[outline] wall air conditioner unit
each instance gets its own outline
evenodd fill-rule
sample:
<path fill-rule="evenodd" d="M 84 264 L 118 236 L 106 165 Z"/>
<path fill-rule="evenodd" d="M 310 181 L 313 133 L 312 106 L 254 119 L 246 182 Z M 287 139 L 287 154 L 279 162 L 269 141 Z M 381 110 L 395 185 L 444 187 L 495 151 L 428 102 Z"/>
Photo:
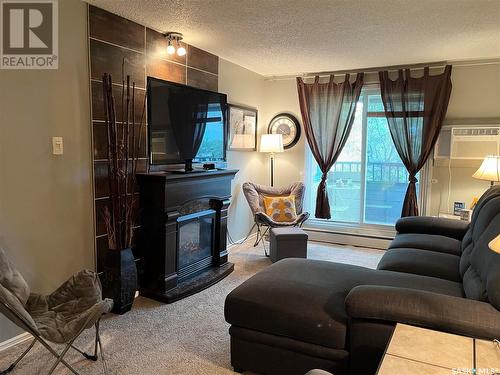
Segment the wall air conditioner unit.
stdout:
<path fill-rule="evenodd" d="M 435 148 L 434 159 L 440 159 L 465 160 L 481 160 L 488 155 L 499 155 L 500 149 L 500 125 L 492 125 L 490 126 L 463 126 L 455 127 L 445 126 L 442 130 Z"/>

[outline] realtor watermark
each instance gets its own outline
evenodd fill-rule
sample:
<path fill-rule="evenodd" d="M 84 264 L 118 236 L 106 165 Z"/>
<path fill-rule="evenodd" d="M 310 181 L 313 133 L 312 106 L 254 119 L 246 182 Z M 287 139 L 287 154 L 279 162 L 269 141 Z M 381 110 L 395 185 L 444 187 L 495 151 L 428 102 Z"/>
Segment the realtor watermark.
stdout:
<path fill-rule="evenodd" d="M 0 0 L 1 37 L 0 56 L 0 69 L 58 69 L 58 0 Z"/>
<path fill-rule="evenodd" d="M 467 374 L 474 375 L 500 375 L 500 368 L 455 368 L 451 370 L 451 374 L 454 375 L 463 375 Z"/>

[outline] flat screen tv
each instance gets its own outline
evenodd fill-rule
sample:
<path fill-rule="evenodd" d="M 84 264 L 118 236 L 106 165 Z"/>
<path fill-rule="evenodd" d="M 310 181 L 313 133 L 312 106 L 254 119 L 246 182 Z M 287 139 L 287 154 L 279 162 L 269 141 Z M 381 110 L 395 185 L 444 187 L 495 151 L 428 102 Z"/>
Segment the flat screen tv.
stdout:
<path fill-rule="evenodd" d="M 192 163 L 226 161 L 227 125 L 226 114 L 227 98 L 225 94 L 199 89 L 184 85 L 154 78 L 148 76 L 147 95 L 148 123 L 148 133 L 150 160 L 151 165 L 185 164 L 185 172 L 193 171 Z"/>

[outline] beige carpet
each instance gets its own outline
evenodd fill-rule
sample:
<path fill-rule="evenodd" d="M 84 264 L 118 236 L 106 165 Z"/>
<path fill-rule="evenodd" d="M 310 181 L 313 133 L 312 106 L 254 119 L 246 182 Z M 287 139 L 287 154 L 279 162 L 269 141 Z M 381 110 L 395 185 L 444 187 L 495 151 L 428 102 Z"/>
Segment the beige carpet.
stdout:
<path fill-rule="evenodd" d="M 235 263 L 235 271 L 224 280 L 204 291 L 170 305 L 160 303 L 141 297 L 137 298 L 132 311 L 122 316 L 111 315 L 102 322 L 102 336 L 109 374 L 188 374 L 192 375 L 223 374 L 234 374 L 230 365 L 228 325 L 223 318 L 223 308 L 226 295 L 233 289 L 255 273 L 271 264 L 269 258 L 264 257 L 262 247 L 253 248 L 250 243 L 232 247 L 229 259 Z M 317 243 L 310 243 L 308 250 L 309 258 L 353 264 L 375 268 L 384 251 L 340 246 L 333 246 Z M 30 374 L 46 373 L 54 358 L 37 344 L 34 349 L 18 366 L 13 374 Z M 65 359 L 83 374 L 99 374 L 103 373 L 100 361 L 95 363 L 84 360 L 72 350 Z M 10 363 L 29 344 L 27 342 L 0 354 L 0 370 L 5 369 Z M 77 345 L 88 350 L 92 347 L 92 331 L 88 331 L 77 340 Z M 71 373 L 60 366 L 55 373 L 60 374 Z"/>

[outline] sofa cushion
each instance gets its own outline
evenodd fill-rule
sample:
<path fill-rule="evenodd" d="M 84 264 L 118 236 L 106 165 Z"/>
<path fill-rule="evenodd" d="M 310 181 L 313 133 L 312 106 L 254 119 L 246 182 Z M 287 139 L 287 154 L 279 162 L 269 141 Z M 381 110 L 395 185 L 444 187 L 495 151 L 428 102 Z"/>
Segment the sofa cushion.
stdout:
<path fill-rule="evenodd" d="M 476 300 L 481 301 L 488 301 L 488 297 L 485 285 L 480 276 L 474 268 L 469 266 L 464 274 L 463 279 L 463 283 L 464 291 L 467 297 L 467 298 Z"/>
<path fill-rule="evenodd" d="M 461 282 L 459 267 L 460 258 L 454 255 L 426 250 L 407 248 L 394 248 L 389 250 L 384 254 L 377 267 L 380 270 L 386 270 L 402 272 L 419 275 L 435 277 L 457 282 Z"/>
<path fill-rule="evenodd" d="M 463 279 L 465 273 L 470 265 L 470 258 L 472 251 L 474 247 L 474 244 L 472 240 L 472 230 L 469 230 L 464 237 L 463 241 L 462 242 L 462 250 L 460 262 L 460 273 Z"/>
<path fill-rule="evenodd" d="M 225 313 L 226 321 L 233 325 L 337 349 L 344 349 L 346 345 L 347 316 L 344 302 L 345 298 L 352 288 L 359 285 L 376 285 L 397 286 L 425 290 L 456 296 L 464 296 L 461 284 L 429 277 L 386 271 L 380 271 L 351 265 L 304 259 L 284 259 L 253 276 L 231 292 L 227 297 L 225 305 Z"/>
<path fill-rule="evenodd" d="M 473 211 L 471 220 L 469 228 L 462 241 L 462 254 L 460 264 L 460 273 L 463 278 L 470 265 L 470 259 L 472 255 L 475 245 L 475 239 L 473 236 L 473 230 L 476 226 L 476 223 L 482 211 L 483 207 L 500 194 L 500 186 L 494 186 L 487 190 L 480 198 L 476 204 Z M 484 225 L 479 225 L 475 232 L 477 237 L 480 231 L 484 230 Z"/>
<path fill-rule="evenodd" d="M 453 238 L 439 235 L 435 235 L 414 233 L 401 233 L 396 236 L 389 246 L 389 249 L 394 248 L 413 248 L 433 251 L 438 252 L 451 254 L 460 256 L 461 252 L 461 241 Z"/>
<path fill-rule="evenodd" d="M 400 218 L 396 221 L 395 228 L 398 233 L 412 233 L 436 235 L 440 235 L 457 239 L 457 240 L 461 240 L 469 228 L 470 227 L 469 223 L 460 220 L 450 219 L 440 217 L 426 216 L 408 216 Z"/>
<path fill-rule="evenodd" d="M 461 271 L 465 270 L 463 280 L 463 285 L 466 296 L 472 299 L 489 302 L 498 309 L 500 310 L 500 254 L 496 253 L 489 249 L 488 243 L 500 233 L 500 186 L 496 186 L 489 189 L 487 194 L 488 198 L 484 200 L 479 210 L 475 212 L 471 226 L 472 236 L 470 243 L 464 251 L 460 265 Z"/>

